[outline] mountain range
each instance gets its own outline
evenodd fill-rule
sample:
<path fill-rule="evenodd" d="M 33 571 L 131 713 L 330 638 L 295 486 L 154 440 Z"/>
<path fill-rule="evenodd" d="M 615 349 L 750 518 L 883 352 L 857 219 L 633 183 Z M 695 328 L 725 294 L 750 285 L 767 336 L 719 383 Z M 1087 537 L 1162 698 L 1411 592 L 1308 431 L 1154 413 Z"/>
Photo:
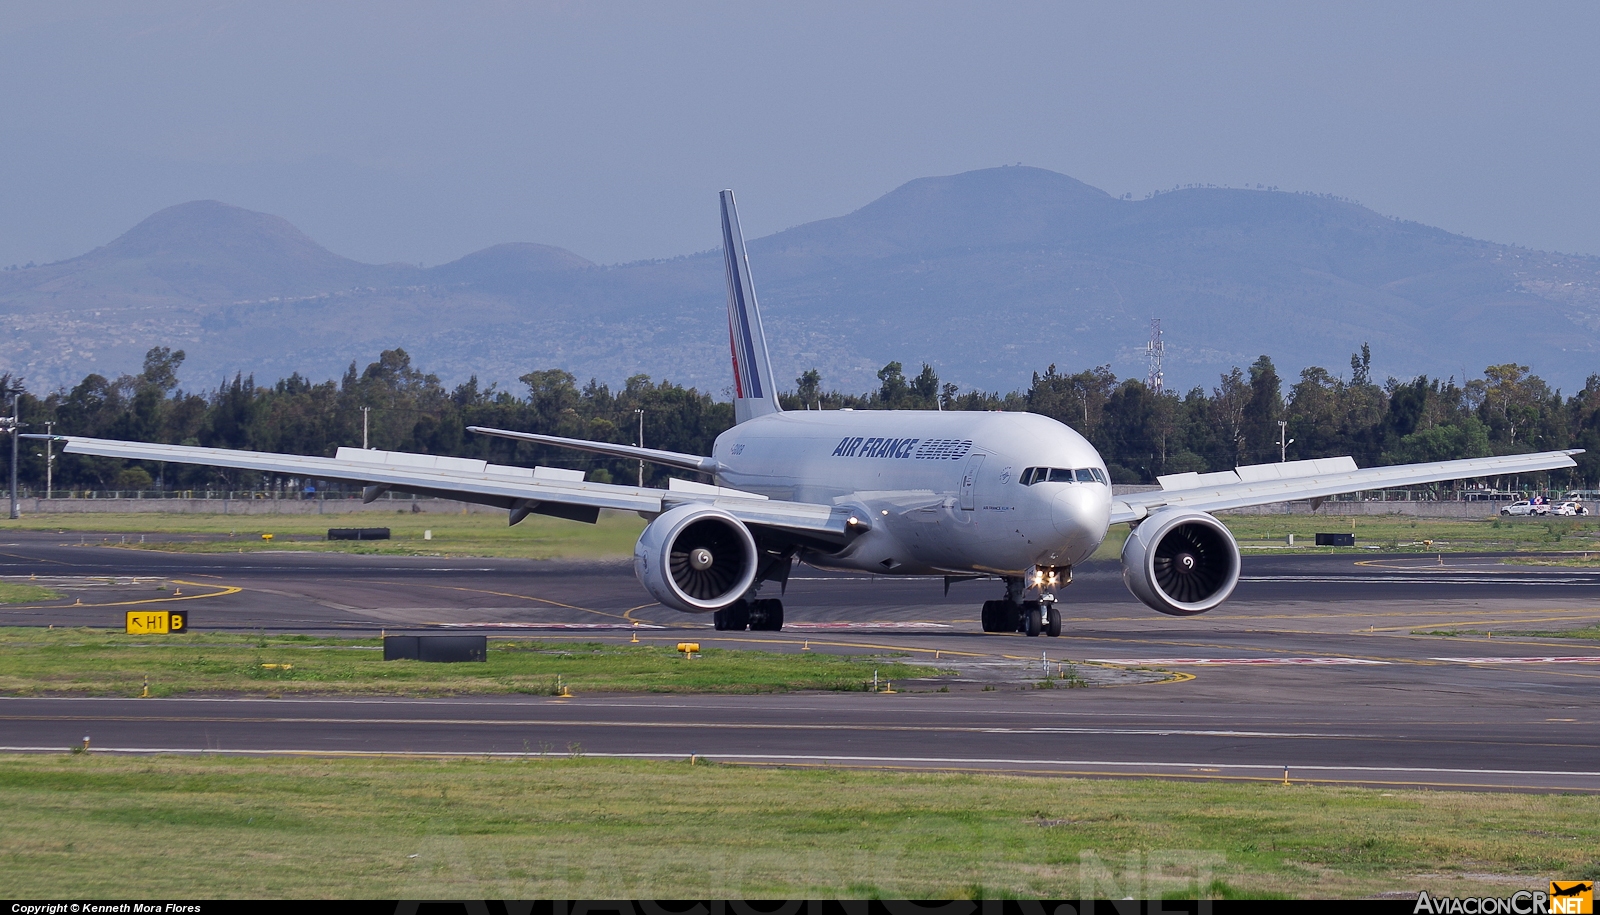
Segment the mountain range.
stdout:
<path fill-rule="evenodd" d="M 1529 251 L 1391 218 L 1340 198 L 1258 189 L 1193 187 L 1135 199 L 1117 198 L 1067 176 L 1036 168 L 1004 167 L 911 181 L 854 212 L 749 241 L 750 259 L 781 386 L 814 366 L 828 386 L 859 392 L 876 386 L 875 371 L 890 360 L 934 366 L 945 381 L 992 391 L 1023 387 L 1050 363 L 1068 372 L 1109 362 L 1121 376 L 1143 377 L 1150 318 L 1162 319 L 1169 385 L 1214 384 L 1218 374 L 1268 353 L 1290 381 L 1308 364 L 1340 372 L 1363 342 L 1372 343 L 1374 375 L 1475 377 L 1486 365 L 1517 361 L 1570 393 L 1600 370 L 1600 259 Z M 146 349 L 157 344 L 186 350 L 185 387 L 209 387 L 241 370 L 266 383 L 297 371 L 313 379 L 332 377 L 388 348 L 404 347 L 417 365 L 453 383 L 472 375 L 508 386 L 528 370 L 557 367 L 612 383 L 639 372 L 723 394 L 730 386 L 721 251 L 662 260 L 600 266 L 559 247 L 527 243 L 500 244 L 433 268 L 359 263 L 328 251 L 281 218 L 208 200 L 163 209 L 104 246 L 67 261 L 0 272 L 0 370 L 22 375 L 33 391 L 73 384 L 86 374 L 136 371 Z"/>

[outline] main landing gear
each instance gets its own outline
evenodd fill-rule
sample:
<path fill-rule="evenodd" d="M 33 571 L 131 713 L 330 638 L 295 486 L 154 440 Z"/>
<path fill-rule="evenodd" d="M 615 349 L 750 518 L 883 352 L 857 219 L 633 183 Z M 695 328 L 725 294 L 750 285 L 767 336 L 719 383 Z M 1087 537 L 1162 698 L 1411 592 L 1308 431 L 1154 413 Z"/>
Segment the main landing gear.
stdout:
<path fill-rule="evenodd" d="M 1059 581 L 1056 569 L 1040 569 L 1033 577 L 1033 587 L 1040 591 L 1040 598 L 1036 600 L 1025 599 L 1030 588 L 1027 578 L 1006 577 L 1006 595 L 1005 599 L 987 601 L 983 604 L 981 621 L 984 632 L 1020 632 L 1030 637 L 1036 637 L 1042 634 L 1059 638 L 1062 625 L 1062 614 L 1057 604 L 1054 587 Z"/>
<path fill-rule="evenodd" d="M 783 608 L 781 600 L 773 599 L 741 600 L 728 607 L 714 612 L 713 617 L 714 629 L 720 631 L 781 631 L 783 624 Z"/>

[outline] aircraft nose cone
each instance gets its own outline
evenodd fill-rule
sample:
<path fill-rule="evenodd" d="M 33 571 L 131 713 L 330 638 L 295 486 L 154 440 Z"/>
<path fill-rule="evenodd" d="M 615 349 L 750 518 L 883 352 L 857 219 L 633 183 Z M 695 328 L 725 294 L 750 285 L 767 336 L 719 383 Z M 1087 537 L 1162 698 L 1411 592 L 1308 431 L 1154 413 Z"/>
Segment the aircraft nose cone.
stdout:
<path fill-rule="evenodd" d="M 1109 522 L 1110 504 L 1103 486 L 1082 485 L 1064 488 L 1056 497 L 1052 506 L 1052 521 L 1058 533 L 1064 536 L 1098 543 L 1103 537 Z"/>

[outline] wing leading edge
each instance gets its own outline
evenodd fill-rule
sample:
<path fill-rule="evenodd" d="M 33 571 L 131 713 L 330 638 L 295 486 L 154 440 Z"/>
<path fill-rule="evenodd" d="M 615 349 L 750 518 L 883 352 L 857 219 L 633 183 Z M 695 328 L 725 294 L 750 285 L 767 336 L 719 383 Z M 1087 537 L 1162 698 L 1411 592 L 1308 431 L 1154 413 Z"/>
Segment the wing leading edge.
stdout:
<path fill-rule="evenodd" d="M 723 466 L 714 458 L 684 453 L 541 434 L 520 432 L 477 426 L 467 426 L 467 431 L 479 434 L 629 459 L 634 459 L 706 473 L 717 473 Z"/>
<path fill-rule="evenodd" d="M 1248 466 L 1215 474 L 1186 474 L 1160 478 L 1164 489 L 1119 496 L 1113 500 L 1111 523 L 1137 522 L 1157 510 L 1175 508 L 1212 512 L 1291 500 L 1313 499 L 1366 490 L 1516 473 L 1561 469 L 1576 466 L 1571 456 L 1582 453 L 1582 449 L 1358 469 L 1349 458 Z"/>
<path fill-rule="evenodd" d="M 849 538 L 848 509 L 819 504 L 771 500 L 760 494 L 673 479 L 669 489 L 586 482 L 580 471 L 541 467 L 529 468 L 494 464 L 472 459 L 340 447 L 334 458 L 130 442 L 60 435 L 51 438 L 65 444 L 64 453 L 124 459 L 206 465 L 366 484 L 374 495 L 389 489 L 505 508 L 512 512 L 513 523 L 531 512 L 593 523 L 602 508 L 656 515 L 676 505 L 691 502 L 713 504 L 754 526 L 822 542 L 843 543 Z"/>

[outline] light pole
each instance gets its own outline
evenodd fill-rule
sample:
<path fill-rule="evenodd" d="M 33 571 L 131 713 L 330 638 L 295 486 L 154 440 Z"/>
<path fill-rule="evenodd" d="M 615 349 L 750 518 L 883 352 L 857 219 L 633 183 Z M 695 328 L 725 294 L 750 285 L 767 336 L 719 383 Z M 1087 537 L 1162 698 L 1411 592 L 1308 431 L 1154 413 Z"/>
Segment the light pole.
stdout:
<path fill-rule="evenodd" d="M 643 448 L 643 428 L 644 410 L 642 408 L 634 410 L 638 418 L 638 436 L 637 441 L 638 447 Z M 641 458 L 638 463 L 638 481 L 637 485 L 642 489 L 643 481 L 644 460 Z"/>
<path fill-rule="evenodd" d="M 12 416 L 9 422 L 9 427 L 11 434 L 10 490 L 10 508 L 9 519 L 14 520 L 20 519 L 20 514 L 18 498 L 18 466 L 20 422 L 18 392 L 14 391 L 11 393 L 12 405 Z"/>
<path fill-rule="evenodd" d="M 47 421 L 45 424 L 47 432 L 46 443 L 46 460 L 47 482 L 45 497 L 47 499 L 51 498 L 53 478 L 53 441 L 50 437 L 53 433 L 54 421 Z"/>
<path fill-rule="evenodd" d="M 368 450 L 368 419 L 371 407 L 367 406 L 360 407 L 363 413 L 363 450 Z"/>
<path fill-rule="evenodd" d="M 1287 423 L 1284 419 L 1276 422 L 1280 427 L 1280 462 L 1286 462 L 1286 450 L 1287 444 L 1293 443 L 1294 439 L 1287 438 L 1286 433 L 1286 427 Z"/>

